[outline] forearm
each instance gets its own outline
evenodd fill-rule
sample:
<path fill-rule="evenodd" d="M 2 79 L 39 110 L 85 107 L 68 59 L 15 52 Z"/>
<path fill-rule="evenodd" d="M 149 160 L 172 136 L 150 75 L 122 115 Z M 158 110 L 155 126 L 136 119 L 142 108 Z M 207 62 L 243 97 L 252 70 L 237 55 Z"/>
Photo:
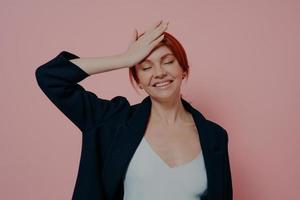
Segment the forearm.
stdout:
<path fill-rule="evenodd" d="M 37 68 L 35 72 L 36 79 L 39 86 L 44 93 L 60 111 L 72 121 L 81 131 L 85 131 L 96 125 L 96 124 L 117 113 L 124 106 L 129 105 L 125 97 L 118 96 L 110 100 L 105 99 L 102 97 L 97 95 L 91 91 L 89 91 L 78 83 L 88 77 L 87 73 L 80 69 L 79 65 L 76 65 L 68 61 L 78 59 L 80 57 L 67 51 L 63 51 L 52 59 Z"/>
<path fill-rule="evenodd" d="M 101 57 L 93 57 L 79 58 L 71 59 L 70 61 L 78 66 L 88 74 L 90 75 L 109 71 L 116 70 L 116 69 L 125 68 L 129 67 L 126 57 L 124 54 L 117 54 L 117 55 Z"/>

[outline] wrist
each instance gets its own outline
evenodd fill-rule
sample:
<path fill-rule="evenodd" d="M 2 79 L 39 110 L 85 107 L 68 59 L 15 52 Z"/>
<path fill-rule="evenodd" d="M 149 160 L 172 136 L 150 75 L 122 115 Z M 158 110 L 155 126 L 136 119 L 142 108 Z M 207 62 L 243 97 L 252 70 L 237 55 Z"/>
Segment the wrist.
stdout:
<path fill-rule="evenodd" d="M 131 63 L 129 57 L 126 53 L 122 53 L 118 55 L 118 57 L 120 61 L 122 64 L 122 66 L 129 68 L 133 66 L 132 61 Z"/>

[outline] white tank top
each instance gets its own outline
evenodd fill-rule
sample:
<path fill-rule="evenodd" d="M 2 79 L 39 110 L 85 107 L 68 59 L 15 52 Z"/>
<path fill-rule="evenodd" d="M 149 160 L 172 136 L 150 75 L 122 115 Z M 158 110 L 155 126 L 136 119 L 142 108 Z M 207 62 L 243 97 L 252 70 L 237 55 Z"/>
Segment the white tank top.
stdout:
<path fill-rule="evenodd" d="M 169 167 L 152 148 L 144 136 L 135 152 L 128 166 L 124 180 L 124 200 L 170 200 L 168 199 L 177 200 L 199 200 L 201 196 L 207 188 L 207 177 L 202 152 L 193 160 L 175 167 Z"/>

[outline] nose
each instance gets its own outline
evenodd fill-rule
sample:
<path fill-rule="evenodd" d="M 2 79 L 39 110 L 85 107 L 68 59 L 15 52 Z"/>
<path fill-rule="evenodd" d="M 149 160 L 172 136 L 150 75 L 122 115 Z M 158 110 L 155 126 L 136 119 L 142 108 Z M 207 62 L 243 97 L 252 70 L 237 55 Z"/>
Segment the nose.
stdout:
<path fill-rule="evenodd" d="M 160 77 L 164 77 L 166 75 L 166 71 L 160 66 L 156 67 L 155 66 L 154 75 L 155 78 Z"/>

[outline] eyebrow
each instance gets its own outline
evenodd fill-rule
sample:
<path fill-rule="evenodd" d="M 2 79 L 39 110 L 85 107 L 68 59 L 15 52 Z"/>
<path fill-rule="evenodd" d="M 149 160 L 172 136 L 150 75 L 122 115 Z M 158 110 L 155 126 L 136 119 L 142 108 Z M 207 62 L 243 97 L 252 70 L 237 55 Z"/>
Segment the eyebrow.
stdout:
<path fill-rule="evenodd" d="M 173 55 L 175 54 L 169 53 L 165 54 L 160 58 L 163 59 L 168 56 L 171 55 L 175 56 Z M 145 60 L 141 62 L 143 63 L 148 62 L 152 62 L 148 59 Z"/>

